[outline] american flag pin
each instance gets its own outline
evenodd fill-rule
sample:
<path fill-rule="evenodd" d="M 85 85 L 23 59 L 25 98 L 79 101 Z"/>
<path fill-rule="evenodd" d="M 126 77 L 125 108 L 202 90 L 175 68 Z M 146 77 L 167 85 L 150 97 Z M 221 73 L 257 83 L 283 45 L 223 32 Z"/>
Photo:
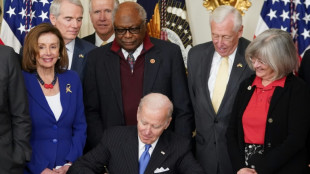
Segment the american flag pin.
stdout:
<path fill-rule="evenodd" d="M 243 65 L 240 63 L 236 65 L 238 66 L 236 67 L 241 67 L 242 69 Z"/>
<path fill-rule="evenodd" d="M 163 151 L 161 151 L 161 154 L 165 155 L 165 152 Z"/>
<path fill-rule="evenodd" d="M 79 54 L 79 58 L 84 58 L 84 55 L 83 54 Z"/>
<path fill-rule="evenodd" d="M 155 63 L 155 59 L 150 59 L 150 63 L 153 64 Z"/>
<path fill-rule="evenodd" d="M 251 86 L 247 86 L 249 87 L 246 89 L 251 90 Z"/>

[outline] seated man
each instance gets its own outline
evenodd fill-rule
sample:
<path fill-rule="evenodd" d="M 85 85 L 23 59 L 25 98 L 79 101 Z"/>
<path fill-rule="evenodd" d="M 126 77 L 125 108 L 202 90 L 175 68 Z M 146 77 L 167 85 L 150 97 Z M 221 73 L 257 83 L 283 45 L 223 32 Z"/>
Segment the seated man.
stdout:
<path fill-rule="evenodd" d="M 105 131 L 100 143 L 95 148 L 75 162 L 70 168 L 68 173 L 78 173 L 85 174 L 107 172 L 119 174 L 127 174 L 160 173 L 164 172 L 173 173 L 182 173 L 191 174 L 204 173 L 201 167 L 194 158 L 191 151 L 189 140 L 183 138 L 174 133 L 167 130 L 172 118 L 173 105 L 169 99 L 165 95 L 157 93 L 151 93 L 142 98 L 138 107 L 137 118 L 138 123 L 137 126 L 117 127 Z"/>

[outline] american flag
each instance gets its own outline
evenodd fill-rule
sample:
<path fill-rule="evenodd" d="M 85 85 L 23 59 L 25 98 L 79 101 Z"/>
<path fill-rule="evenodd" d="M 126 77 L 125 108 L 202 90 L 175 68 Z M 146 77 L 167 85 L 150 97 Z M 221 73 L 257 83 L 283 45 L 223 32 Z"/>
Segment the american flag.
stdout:
<path fill-rule="evenodd" d="M 156 37 L 164 40 L 168 40 L 180 46 L 182 53 L 185 66 L 187 66 L 187 58 L 188 52 L 192 46 L 192 37 L 190 27 L 188 22 L 186 6 L 185 0 L 137 0 L 137 2 L 144 7 L 147 13 L 147 18 L 149 22 L 150 19 L 155 20 L 154 17 L 157 14 L 154 14 L 154 10 L 156 3 L 159 6 L 160 28 L 161 31 L 157 31 L 154 33 L 160 33 L 160 36 L 153 35 L 149 33 L 152 37 Z"/>
<path fill-rule="evenodd" d="M 6 0 L 5 3 L 3 13 L 3 19 L 1 29 L 0 37 L 4 44 L 13 47 L 17 53 L 23 45 L 25 36 L 30 29 L 39 24 L 43 22 L 49 22 L 49 9 L 50 5 L 53 0 Z"/>
<path fill-rule="evenodd" d="M 265 0 L 262 9 L 256 30 L 255 35 L 256 36 L 266 30 L 270 28 L 278 28 L 291 33 L 298 50 L 299 55 L 302 56 L 309 46 L 310 44 L 310 0 Z"/>

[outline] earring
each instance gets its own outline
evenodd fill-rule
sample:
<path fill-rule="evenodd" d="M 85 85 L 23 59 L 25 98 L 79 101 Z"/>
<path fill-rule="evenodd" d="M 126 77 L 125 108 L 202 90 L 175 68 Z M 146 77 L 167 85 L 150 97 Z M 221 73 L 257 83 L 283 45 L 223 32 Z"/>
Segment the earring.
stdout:
<path fill-rule="evenodd" d="M 60 60 L 60 57 L 57 58 Z"/>

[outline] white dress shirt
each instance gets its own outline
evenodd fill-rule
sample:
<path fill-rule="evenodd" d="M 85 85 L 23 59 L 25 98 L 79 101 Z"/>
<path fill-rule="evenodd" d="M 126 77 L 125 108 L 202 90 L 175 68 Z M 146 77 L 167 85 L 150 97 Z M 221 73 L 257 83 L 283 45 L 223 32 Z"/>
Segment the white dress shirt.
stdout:
<path fill-rule="evenodd" d="M 139 149 L 138 148 L 139 152 L 138 161 L 139 161 L 142 154 L 145 150 L 145 145 L 140 139 L 138 135 L 138 143 L 139 141 L 138 145 Z M 151 144 L 151 148 L 150 146 L 148 153 L 149 151 L 149 153 L 151 157 L 152 153 L 154 150 L 158 141 L 158 139 L 153 143 Z"/>
<path fill-rule="evenodd" d="M 46 100 L 47 100 L 48 104 L 52 111 L 55 117 L 56 121 L 58 121 L 62 112 L 62 107 L 60 99 L 60 91 L 59 93 L 53 96 L 45 96 Z"/>
<path fill-rule="evenodd" d="M 138 57 L 141 53 L 143 48 L 143 44 L 142 44 L 134 51 L 133 55 L 135 60 L 136 61 Z M 129 53 L 124 49 L 123 48 L 121 49 L 123 54 L 126 60 L 127 58 Z"/>
<path fill-rule="evenodd" d="M 103 42 L 104 42 L 99 36 L 96 32 L 95 34 L 95 45 L 98 47 L 100 47 Z M 115 36 L 115 34 L 110 35 L 112 36 L 107 40 L 107 43 L 112 42 L 114 40 Z"/>
<path fill-rule="evenodd" d="M 70 42 L 66 44 L 66 47 L 69 61 L 68 68 L 70 70 L 72 65 L 73 55 L 75 43 L 75 39 Z"/>
<path fill-rule="evenodd" d="M 208 81 L 208 87 L 210 95 L 211 100 L 212 99 L 213 93 L 214 88 L 217 75 L 218 70 L 221 62 L 221 56 L 215 51 L 213 56 L 212 65 L 211 63 L 211 68 Z M 229 74 L 228 76 L 230 77 L 231 72 L 235 57 L 237 48 L 235 50 L 231 55 L 230 54 L 228 58 L 229 66 Z"/>

